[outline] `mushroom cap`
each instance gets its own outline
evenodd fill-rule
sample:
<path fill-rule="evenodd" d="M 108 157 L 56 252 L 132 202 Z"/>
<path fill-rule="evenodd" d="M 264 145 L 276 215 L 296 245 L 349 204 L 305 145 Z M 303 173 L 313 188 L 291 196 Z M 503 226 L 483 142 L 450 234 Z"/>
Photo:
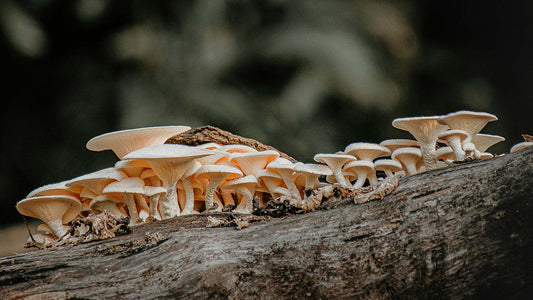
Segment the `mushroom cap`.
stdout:
<path fill-rule="evenodd" d="M 256 173 L 255 176 L 258 178 L 265 178 L 269 177 L 273 178 L 282 179 L 281 175 L 278 174 L 280 173 L 274 172 L 268 169 L 264 169 Z"/>
<path fill-rule="evenodd" d="M 496 144 L 500 142 L 505 141 L 505 138 L 497 135 L 483 134 L 479 134 L 474 135 L 472 138 L 471 142 L 475 145 L 477 150 L 481 152 L 485 152 L 491 147 Z"/>
<path fill-rule="evenodd" d="M 195 177 L 196 179 L 203 178 L 209 178 L 209 175 L 214 173 L 219 174 L 226 174 L 226 178 L 230 179 L 234 179 L 243 176 L 243 173 L 237 168 L 231 166 L 221 165 L 205 165 L 200 167 L 196 173 Z"/>
<path fill-rule="evenodd" d="M 200 149 L 213 150 L 220 148 L 223 145 L 216 143 L 213 142 L 210 142 L 202 144 L 195 146 Z"/>
<path fill-rule="evenodd" d="M 389 156 L 392 152 L 387 148 L 378 144 L 372 143 L 364 143 L 360 142 L 358 143 L 354 143 L 350 144 L 345 148 L 344 153 L 351 155 L 355 157 L 360 160 L 372 161 L 378 157 Z"/>
<path fill-rule="evenodd" d="M 274 160 L 266 165 L 266 169 L 285 170 L 293 170 L 294 168 L 294 163 L 293 163 L 287 159 L 280 157 L 279 157 Z"/>
<path fill-rule="evenodd" d="M 229 145 L 224 145 L 218 148 L 218 150 L 230 153 L 240 153 L 257 152 L 257 150 L 256 149 L 246 145 L 235 144 L 231 144 Z"/>
<path fill-rule="evenodd" d="M 167 193 L 167 191 L 165 188 L 161 187 L 148 186 L 144 186 L 143 189 L 144 189 L 144 193 L 143 194 L 148 197 L 151 197 L 157 195 L 163 195 Z"/>
<path fill-rule="evenodd" d="M 113 182 L 109 184 L 104 188 L 103 193 L 125 193 L 136 194 L 134 193 L 143 194 L 144 192 L 144 182 L 141 178 L 137 177 L 129 177 L 131 178 L 126 178 L 122 180 Z"/>
<path fill-rule="evenodd" d="M 402 162 L 403 158 L 409 157 L 416 158 L 418 158 L 417 159 L 422 157 L 421 151 L 419 148 L 411 147 L 403 147 L 405 148 L 400 148 L 394 151 L 391 156 L 392 159 L 396 159 Z"/>
<path fill-rule="evenodd" d="M 455 136 L 460 138 L 461 143 L 469 137 L 469 133 L 463 130 L 457 129 L 450 129 L 452 130 L 447 130 L 443 132 L 438 135 L 439 142 L 442 141 L 447 144 L 448 144 L 448 139 Z"/>
<path fill-rule="evenodd" d="M 320 176 L 325 175 L 332 175 L 333 173 L 331 169 L 328 166 L 320 164 L 307 163 L 305 164 L 299 164 L 295 165 L 293 170 L 298 173 L 307 173 L 316 175 Z"/>
<path fill-rule="evenodd" d="M 379 143 L 379 146 L 380 145 L 387 148 L 392 152 L 397 149 L 399 148 L 406 147 L 417 147 L 419 146 L 419 142 L 415 140 L 407 139 L 388 139 Z"/>
<path fill-rule="evenodd" d="M 319 154 L 315 154 L 314 159 L 317 163 L 318 162 L 326 164 L 332 168 L 334 168 L 331 166 L 339 166 L 340 168 L 348 162 L 356 160 L 354 156 L 346 154 L 335 154 L 321 153 L 317 153 Z"/>
<path fill-rule="evenodd" d="M 450 160 L 456 160 L 456 157 L 454 152 L 452 148 L 448 146 L 444 147 L 442 147 L 436 150 L 435 153 L 435 157 L 439 160 L 445 160 L 443 161 Z"/>
<path fill-rule="evenodd" d="M 54 183 L 45 185 L 35 189 L 30 192 L 26 197 L 27 198 L 38 196 L 55 195 L 67 195 L 75 197 L 79 197 L 79 194 L 69 189 L 69 187 L 65 184 L 69 181 L 61 181 L 63 182 Z"/>
<path fill-rule="evenodd" d="M 494 155 L 490 153 L 485 152 L 481 152 L 483 153 L 480 153 L 478 158 L 481 160 L 484 160 L 489 159 L 494 157 Z"/>
<path fill-rule="evenodd" d="M 410 132 L 417 141 L 424 144 L 431 144 L 436 143 L 439 134 L 444 131 L 448 129 L 448 125 L 443 125 L 438 122 L 439 116 L 429 116 L 425 117 L 420 117 L 398 118 L 392 121 L 392 125 L 393 127 Z"/>
<path fill-rule="evenodd" d="M 365 169 L 370 172 L 374 171 L 375 170 L 374 163 L 370 161 L 366 160 L 355 160 L 357 161 L 352 161 L 346 164 L 344 168 L 345 169 L 352 170 L 356 172 L 357 174 L 357 170 L 361 170 Z"/>
<path fill-rule="evenodd" d="M 126 160 L 120 160 L 116 162 L 114 166 L 116 169 L 133 168 L 150 168 L 149 163 L 143 160 L 134 160 L 128 159 Z"/>
<path fill-rule="evenodd" d="M 103 194 L 98 196 L 93 199 L 92 200 L 89 205 L 89 209 L 93 209 L 93 206 L 101 202 L 109 201 L 115 204 L 123 204 L 125 203 L 123 199 L 120 195 L 121 194 L 114 193 L 111 193 L 107 194 Z"/>
<path fill-rule="evenodd" d="M 227 181 L 224 185 L 225 188 L 227 188 L 239 186 L 250 186 L 257 185 L 259 182 L 255 175 L 248 175 L 243 177 L 242 177 L 229 181 Z"/>
<path fill-rule="evenodd" d="M 228 157 L 229 162 L 237 166 L 242 170 L 245 175 L 255 175 L 259 170 L 265 169 L 266 165 L 280 156 L 278 152 L 273 150 L 266 150 L 262 151 L 243 153 L 233 153 Z"/>
<path fill-rule="evenodd" d="M 197 158 L 197 162 L 198 161 L 203 165 L 209 165 L 216 164 L 223 160 L 227 160 L 230 154 L 230 153 L 218 150 L 219 149 L 213 149 L 215 150 L 210 150 L 212 154 L 212 155 L 207 156 L 199 158 Z M 203 148 L 198 148 L 201 149 Z"/>
<path fill-rule="evenodd" d="M 52 220 L 61 220 L 64 225 L 77 217 L 81 211 L 82 205 L 78 199 L 74 197 L 66 195 L 51 195 L 49 196 L 41 196 L 26 198 L 17 203 L 16 208 L 22 215 L 39 219 L 47 223 Z"/>
<path fill-rule="evenodd" d="M 124 157 L 124 159 L 135 159 L 148 161 L 150 167 L 152 161 L 168 161 L 185 162 L 213 154 L 213 152 L 209 150 L 200 149 L 193 146 L 188 146 L 177 144 L 160 144 L 150 146 L 131 152 Z"/>
<path fill-rule="evenodd" d="M 522 143 L 518 143 L 511 147 L 510 152 L 510 153 L 514 153 L 515 152 L 523 149 L 529 147 L 533 146 L 533 142 L 520 142 Z"/>
<path fill-rule="evenodd" d="M 403 169 L 403 168 L 400 162 L 396 160 L 392 159 L 381 159 L 374 162 L 374 167 L 376 170 L 383 171 L 387 170 L 387 169 L 393 172 L 397 172 Z"/>
<path fill-rule="evenodd" d="M 144 179 L 147 178 L 153 177 L 157 177 L 157 176 L 153 170 L 154 169 L 146 169 L 141 172 L 140 177 Z"/>
<path fill-rule="evenodd" d="M 86 145 L 87 149 L 94 151 L 112 150 L 121 160 L 126 154 L 131 152 L 151 145 L 162 144 L 169 138 L 176 135 L 191 129 L 189 126 L 156 126 L 154 127 L 148 127 L 122 130 L 106 133 L 95 137 L 89 140 Z"/>
<path fill-rule="evenodd" d="M 68 181 L 66 184 L 69 187 L 73 185 L 80 185 L 88 189 L 97 194 L 101 194 L 104 186 L 111 182 L 121 180 L 127 177 L 127 175 L 121 171 L 113 167 L 109 167 L 93 172 L 83 175 L 77 177 Z"/>
<path fill-rule="evenodd" d="M 472 136 L 480 132 L 485 126 L 488 122 L 498 120 L 496 116 L 488 113 L 482 112 L 477 112 L 462 110 L 464 111 L 459 111 L 442 116 L 438 120 L 439 123 L 448 126 L 452 129 L 458 129 L 463 130 L 467 132 Z"/>

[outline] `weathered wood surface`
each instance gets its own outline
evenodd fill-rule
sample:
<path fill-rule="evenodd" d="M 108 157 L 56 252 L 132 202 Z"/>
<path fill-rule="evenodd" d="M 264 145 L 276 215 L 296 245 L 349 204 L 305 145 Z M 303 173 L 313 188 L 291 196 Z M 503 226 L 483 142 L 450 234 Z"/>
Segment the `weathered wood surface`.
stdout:
<path fill-rule="evenodd" d="M 461 164 L 404 178 L 395 192 L 383 199 L 357 205 L 347 202 L 338 207 L 256 224 L 241 230 L 228 227 L 206 228 L 206 215 L 186 216 L 136 227 L 132 234 L 108 240 L 79 245 L 67 250 L 41 250 L 0 258 L 0 299 L 34 298 L 135 299 L 158 298 L 184 299 L 223 298 L 253 299 L 348 298 L 380 299 L 387 298 L 418 298 L 441 299 L 476 298 L 519 299 L 531 296 L 533 291 L 533 147 L 515 153 L 485 161 Z"/>
<path fill-rule="evenodd" d="M 237 144 L 249 146 L 259 151 L 268 150 L 273 150 L 279 152 L 281 157 L 288 159 L 296 163 L 296 160 L 288 155 L 271 146 L 263 144 L 256 140 L 250 138 L 246 138 L 221 129 L 213 126 L 204 126 L 202 127 L 195 128 L 169 138 L 165 143 L 170 144 L 180 144 L 192 146 L 197 146 L 204 143 L 214 142 L 223 145 L 230 145 Z"/>

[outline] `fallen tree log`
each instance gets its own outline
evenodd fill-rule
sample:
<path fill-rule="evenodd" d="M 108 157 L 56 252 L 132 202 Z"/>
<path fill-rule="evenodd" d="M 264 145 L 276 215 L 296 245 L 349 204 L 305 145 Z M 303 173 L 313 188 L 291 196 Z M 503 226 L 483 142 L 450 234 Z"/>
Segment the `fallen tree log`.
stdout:
<path fill-rule="evenodd" d="M 328 209 L 261 222 L 240 230 L 230 227 L 207 228 L 207 215 L 184 216 L 134 227 L 133 233 L 112 239 L 77 245 L 69 249 L 32 251 L 0 259 L 0 298 L 102 299 L 191 298 L 291 299 L 306 298 L 423 298 L 440 299 L 473 298 L 525 298 L 533 293 L 533 147 L 515 153 L 487 160 L 460 164 L 403 178 L 396 191 L 382 199 L 358 205 L 347 199 Z"/>

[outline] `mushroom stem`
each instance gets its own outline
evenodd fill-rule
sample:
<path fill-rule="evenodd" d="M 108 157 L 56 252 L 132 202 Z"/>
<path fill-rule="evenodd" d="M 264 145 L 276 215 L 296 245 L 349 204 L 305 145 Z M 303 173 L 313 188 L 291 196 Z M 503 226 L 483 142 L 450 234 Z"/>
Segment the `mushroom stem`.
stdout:
<path fill-rule="evenodd" d="M 205 194 L 205 199 L 206 211 L 213 210 L 218 211 L 222 211 L 223 206 L 221 208 L 219 204 L 215 209 L 214 204 L 214 194 L 219 185 L 220 185 L 227 175 L 222 173 L 220 174 L 215 174 L 211 175 Z"/>
<path fill-rule="evenodd" d="M 166 219 L 181 215 L 180 214 L 180 210 L 178 202 L 177 191 L 176 186 L 177 182 L 172 182 L 171 184 L 164 186 L 167 191 L 166 197 L 161 201 L 159 203 L 160 214 L 162 219 Z"/>
<path fill-rule="evenodd" d="M 185 192 L 185 204 L 181 214 L 184 215 L 193 214 L 197 213 L 194 209 L 194 191 L 191 182 L 191 177 L 182 179 L 182 182 L 183 188 Z"/>
<path fill-rule="evenodd" d="M 132 224 L 136 224 L 141 222 L 141 220 L 138 213 L 137 208 L 134 197 L 134 195 L 130 193 L 124 193 L 123 196 L 127 206 L 129 215 L 130 216 L 130 220 Z"/>
<path fill-rule="evenodd" d="M 46 223 L 50 228 L 53 232 L 56 237 L 59 238 L 63 237 L 68 231 L 69 231 L 70 227 L 63 224 L 62 224 L 61 220 L 51 220 Z"/>
<path fill-rule="evenodd" d="M 161 220 L 161 217 L 158 210 L 158 205 L 160 197 L 160 194 L 150 197 L 150 216 L 155 219 L 160 220 Z"/>
<path fill-rule="evenodd" d="M 290 193 L 292 198 L 296 200 L 302 200 L 300 194 L 300 193 L 292 178 L 292 171 L 288 172 L 284 172 L 280 170 L 279 173 L 280 174 L 288 189 Z"/>
<path fill-rule="evenodd" d="M 436 143 L 424 144 L 426 143 L 420 143 L 420 148 L 422 155 L 422 156 L 426 170 L 432 170 L 437 168 L 436 162 L 435 151 Z M 417 173 L 416 169 L 411 173 L 412 170 L 408 170 L 408 173 L 415 174 Z"/>
<path fill-rule="evenodd" d="M 451 147 L 456 157 L 457 162 L 458 161 L 464 161 L 465 159 L 465 154 L 466 154 L 462 147 L 461 138 L 458 136 L 449 136 L 447 141 L 449 146 Z"/>
<path fill-rule="evenodd" d="M 237 192 L 242 195 L 242 196 L 241 200 L 234 212 L 238 213 L 251 214 L 253 211 L 253 193 L 245 187 L 240 187 L 236 188 Z"/>
<path fill-rule="evenodd" d="M 353 188 L 357 189 L 361 188 L 364 184 L 367 178 L 368 172 L 369 174 L 368 170 L 364 169 L 361 169 L 356 171 L 357 175 L 357 179 L 353 186 Z"/>

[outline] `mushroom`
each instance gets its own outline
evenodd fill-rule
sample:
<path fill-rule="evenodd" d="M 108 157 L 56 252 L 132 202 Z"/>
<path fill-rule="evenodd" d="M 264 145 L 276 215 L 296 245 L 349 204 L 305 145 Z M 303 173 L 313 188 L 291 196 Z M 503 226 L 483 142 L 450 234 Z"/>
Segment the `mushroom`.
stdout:
<path fill-rule="evenodd" d="M 86 148 L 93 151 L 112 150 L 121 160 L 127 154 L 136 150 L 153 145 L 163 144 L 168 138 L 191 129 L 189 126 L 157 126 L 153 127 L 148 127 L 116 131 L 103 134 L 95 137 L 89 140 L 86 145 Z"/>
<path fill-rule="evenodd" d="M 51 195 L 47 196 L 39 196 L 26 198 L 18 202 L 16 206 L 18 212 L 25 216 L 31 217 L 39 219 L 47 224 L 57 238 L 62 238 L 69 230 L 69 226 L 65 225 L 76 218 L 81 211 L 81 203 L 77 198 L 67 195 Z"/>
<path fill-rule="evenodd" d="M 294 164 L 287 159 L 280 157 L 271 162 L 265 167 L 268 169 L 275 170 L 282 178 L 286 186 L 290 193 L 291 198 L 299 201 L 301 198 L 300 192 L 295 184 L 292 176 L 293 172 Z"/>
<path fill-rule="evenodd" d="M 139 177 L 143 170 L 149 168 L 149 164 L 145 161 L 139 160 L 121 160 L 116 162 L 114 167 L 119 170 L 123 172 L 129 177 Z"/>
<path fill-rule="evenodd" d="M 61 181 L 63 182 L 54 183 L 45 185 L 35 189 L 30 192 L 26 197 L 27 198 L 39 196 L 56 195 L 67 195 L 75 197 L 79 197 L 79 193 L 77 193 L 69 189 L 70 188 L 66 185 L 69 181 Z"/>
<path fill-rule="evenodd" d="M 254 195 L 258 182 L 257 178 L 253 175 L 249 175 L 242 177 L 229 181 L 224 184 L 224 187 L 228 188 L 232 188 L 236 190 L 242 197 L 240 202 L 237 206 L 234 211 L 236 213 L 251 214 L 253 211 L 253 205 Z"/>
<path fill-rule="evenodd" d="M 180 210 L 177 195 L 177 182 L 185 173 L 188 168 L 194 166 L 196 158 L 207 156 L 213 153 L 209 150 L 200 149 L 190 146 L 171 144 L 163 144 L 150 146 L 134 151 L 123 157 L 126 159 L 138 159 L 147 161 L 154 172 L 161 181 L 163 186 L 168 190 L 165 198 L 159 200 L 159 208 L 162 219 L 168 219 L 180 215 Z"/>
<path fill-rule="evenodd" d="M 314 160 L 328 165 L 332 171 L 336 181 L 341 185 L 347 187 L 349 185 L 342 173 L 342 167 L 347 163 L 356 160 L 354 156 L 346 154 L 329 154 L 319 153 L 314 156 Z"/>
<path fill-rule="evenodd" d="M 160 180 L 152 169 L 146 169 L 141 172 L 140 177 L 144 180 L 146 185 L 154 186 L 158 187 L 162 185 L 161 180 Z"/>
<path fill-rule="evenodd" d="M 235 165 L 242 170 L 243 175 L 255 175 L 259 171 L 265 169 L 266 165 L 272 161 L 280 156 L 277 151 L 269 150 L 252 152 L 242 153 L 232 153 L 228 159 L 230 163 Z"/>
<path fill-rule="evenodd" d="M 448 129 L 448 125 L 443 125 L 438 122 L 440 116 L 429 116 L 427 117 L 422 117 L 400 118 L 393 120 L 392 125 L 393 127 L 410 132 L 419 143 L 419 145 L 426 170 L 432 170 L 436 168 L 435 148 L 440 133 Z"/>
<path fill-rule="evenodd" d="M 457 161 L 464 161 L 466 157 L 465 152 L 463 149 L 463 142 L 469 138 L 469 135 L 467 131 L 456 129 L 453 129 L 442 132 L 438 137 L 439 139 L 444 142 L 451 147 L 455 155 Z"/>
<path fill-rule="evenodd" d="M 439 124 L 447 125 L 451 129 L 463 130 L 467 132 L 469 137 L 467 138 L 466 142 L 470 141 L 474 135 L 478 134 L 486 125 L 488 122 L 498 120 L 496 116 L 488 113 L 480 112 L 467 111 L 463 110 L 464 111 L 459 111 L 442 116 L 438 120 Z"/>
<path fill-rule="evenodd" d="M 119 209 L 119 205 L 121 207 L 125 205 L 123 198 L 118 194 L 110 193 L 112 194 L 103 194 L 96 197 L 90 202 L 89 207 L 90 210 L 96 213 L 107 212 L 108 214 L 118 218 L 126 217 L 126 215 Z"/>
<path fill-rule="evenodd" d="M 205 178 L 209 180 L 205 193 L 205 200 L 206 210 L 209 211 L 213 209 L 217 211 L 221 211 L 223 207 L 214 207 L 214 200 L 213 198 L 216 190 L 223 181 L 227 179 L 234 179 L 243 176 L 243 173 L 238 169 L 234 167 L 222 165 L 207 165 L 200 167 L 196 173 L 195 178 Z"/>
<path fill-rule="evenodd" d="M 454 152 L 452 148 L 448 146 L 444 147 L 442 147 L 436 150 L 435 155 L 436 153 L 436 158 L 443 161 L 448 165 L 452 163 L 456 160 L 456 157 Z"/>
<path fill-rule="evenodd" d="M 480 159 L 485 159 L 490 158 L 494 155 L 488 155 L 486 154 L 491 154 L 486 152 L 489 148 L 496 144 L 500 142 L 505 141 L 505 138 L 497 135 L 483 134 L 478 133 L 474 136 L 473 136 L 471 141 L 474 145 L 477 151 L 476 152 L 476 157 Z"/>
<path fill-rule="evenodd" d="M 375 170 L 379 171 L 383 171 L 387 177 L 391 177 L 395 175 L 393 174 L 395 173 L 402 170 L 403 168 L 400 162 L 396 160 L 392 159 L 381 159 L 374 162 L 374 166 Z"/>
<path fill-rule="evenodd" d="M 352 171 L 357 174 L 357 179 L 352 187 L 358 189 L 363 186 L 367 178 L 371 179 L 371 174 L 375 174 L 374 164 L 370 161 L 366 160 L 355 160 L 357 161 L 352 161 L 346 164 L 344 168 Z M 375 183 L 370 182 L 374 185 Z"/>
<path fill-rule="evenodd" d="M 358 143 L 354 143 L 350 144 L 345 148 L 344 153 L 355 157 L 359 160 L 364 160 L 372 162 L 377 158 L 391 155 L 391 151 L 387 148 L 378 144 L 372 143 L 364 143 L 360 142 Z"/>
<path fill-rule="evenodd" d="M 106 194 L 113 193 L 117 193 L 121 195 L 125 200 L 128 211 L 130 218 L 131 224 L 134 225 L 141 223 L 142 219 L 140 218 L 138 210 L 135 199 L 135 194 L 144 194 L 144 182 L 141 178 L 137 177 L 130 177 L 122 180 L 113 182 L 106 186 L 103 191 Z"/>
<path fill-rule="evenodd" d="M 195 161 L 193 165 L 189 168 L 178 182 L 177 187 L 178 189 L 181 188 L 183 189 L 185 193 L 184 197 L 178 198 L 180 205 L 182 209 L 181 214 L 186 215 L 196 213 L 194 210 L 194 192 L 192 183 L 195 174 L 199 169 L 203 165 L 199 162 Z"/>
<path fill-rule="evenodd" d="M 274 194 L 274 190 L 279 187 L 285 187 L 284 184 L 283 180 L 280 174 L 276 172 L 266 169 L 256 172 L 255 176 L 259 179 L 258 180 L 264 184 L 269 192 L 273 198 L 274 198 L 278 197 Z M 290 194 L 286 188 L 287 194 L 285 195 L 290 196 Z"/>
<path fill-rule="evenodd" d="M 416 165 L 418 160 L 422 157 L 421 149 L 412 147 L 403 147 L 405 148 L 400 148 L 396 150 L 392 153 L 391 158 L 400 161 L 406 171 L 406 175 L 413 175 L 417 173 L 417 169 Z"/>
<path fill-rule="evenodd" d="M 379 146 L 380 145 L 387 148 L 392 152 L 397 149 L 399 148 L 406 147 L 418 147 L 419 143 L 415 140 L 407 139 L 388 139 L 379 143 Z"/>
<path fill-rule="evenodd" d="M 533 142 L 520 142 L 522 143 L 518 143 L 511 147 L 510 152 L 511 153 L 513 153 L 520 150 L 533 146 Z"/>
<path fill-rule="evenodd" d="M 314 164 L 299 164 L 294 166 L 294 172 L 300 173 L 304 176 L 305 180 L 305 190 L 311 190 L 316 188 L 318 184 L 318 178 L 321 176 L 327 176 L 333 174 L 332 170 L 326 165 Z"/>

